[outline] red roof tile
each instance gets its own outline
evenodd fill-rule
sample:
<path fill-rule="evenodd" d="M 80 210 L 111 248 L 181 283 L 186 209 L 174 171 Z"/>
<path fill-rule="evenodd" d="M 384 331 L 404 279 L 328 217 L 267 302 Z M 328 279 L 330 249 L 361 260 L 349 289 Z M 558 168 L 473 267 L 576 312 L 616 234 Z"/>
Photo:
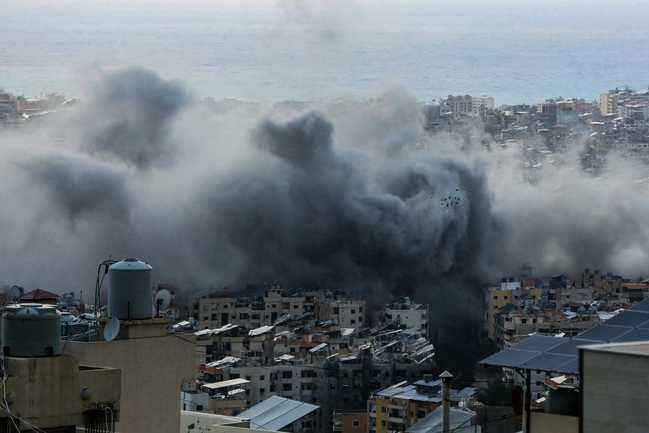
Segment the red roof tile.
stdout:
<path fill-rule="evenodd" d="M 22 301 L 32 301 L 53 300 L 58 300 L 59 295 L 40 289 L 36 289 L 24 294 L 20 299 Z"/>

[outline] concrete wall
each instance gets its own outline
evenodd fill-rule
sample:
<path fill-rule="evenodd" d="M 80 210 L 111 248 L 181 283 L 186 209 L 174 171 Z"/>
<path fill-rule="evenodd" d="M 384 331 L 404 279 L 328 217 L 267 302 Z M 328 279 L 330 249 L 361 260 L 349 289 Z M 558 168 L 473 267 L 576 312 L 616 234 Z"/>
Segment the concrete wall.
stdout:
<path fill-rule="evenodd" d="M 584 423 L 583 431 L 589 433 L 649 433 L 649 357 L 645 356 L 601 351 L 583 350 L 583 391 L 584 395 L 583 412 Z"/>
<path fill-rule="evenodd" d="M 532 412 L 531 417 L 531 433 L 578 433 L 578 417 L 545 413 L 541 412 Z"/>
<path fill-rule="evenodd" d="M 368 414 L 365 412 L 359 412 L 355 413 L 345 413 L 338 416 L 341 424 L 340 429 L 341 433 L 367 433 L 368 429 Z"/>
<path fill-rule="evenodd" d="M 79 342 L 67 342 L 63 351 L 76 357 L 81 363 L 122 369 L 120 419 L 116 429 L 121 433 L 141 433 L 145 432 L 168 433 L 178 433 L 180 422 L 179 400 L 181 384 L 185 380 L 193 378 L 196 372 L 194 343 L 181 337 L 164 335 L 160 337 L 123 340 L 108 342 L 85 343 Z"/>

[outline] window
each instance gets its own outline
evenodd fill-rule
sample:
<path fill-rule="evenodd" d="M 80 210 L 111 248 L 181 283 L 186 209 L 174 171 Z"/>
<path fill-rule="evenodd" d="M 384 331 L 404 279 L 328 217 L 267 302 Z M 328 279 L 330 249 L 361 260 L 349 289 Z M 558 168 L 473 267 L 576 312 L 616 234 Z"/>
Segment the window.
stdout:
<path fill-rule="evenodd" d="M 271 384 L 270 387 L 270 392 L 275 392 L 276 388 L 277 387 L 273 384 Z"/>
<path fill-rule="evenodd" d="M 356 312 L 356 310 L 355 309 L 351 309 L 351 314 L 355 314 Z"/>
<path fill-rule="evenodd" d="M 283 384 L 282 389 L 283 387 L 283 391 L 290 391 L 292 390 L 292 386 L 289 382 L 289 384 Z"/>
<path fill-rule="evenodd" d="M 493 296 L 493 300 L 498 300 L 498 296 Z"/>
<path fill-rule="evenodd" d="M 363 307 L 359 307 L 358 311 L 359 309 L 359 313 L 362 313 L 363 311 Z"/>
<path fill-rule="evenodd" d="M 527 320 L 528 319 L 525 318 L 521 319 L 521 323 L 524 324 L 528 323 L 527 322 Z"/>
<path fill-rule="evenodd" d="M 350 322 L 351 324 L 355 324 L 356 322 L 353 318 Z"/>
<path fill-rule="evenodd" d="M 383 413 L 387 413 L 387 408 L 385 407 L 381 407 L 381 412 Z"/>
<path fill-rule="evenodd" d="M 251 376 L 246 376 L 245 379 L 249 381 L 251 380 Z"/>
<path fill-rule="evenodd" d="M 260 382 L 261 381 L 265 380 L 265 375 L 260 375 L 259 378 Z"/>
<path fill-rule="evenodd" d="M 282 378 L 287 379 L 288 379 L 292 378 L 292 371 L 283 371 L 282 374 Z"/>
<path fill-rule="evenodd" d="M 196 408 L 197 411 L 202 411 L 203 409 L 203 405 L 197 405 Z"/>
<path fill-rule="evenodd" d="M 358 428 L 360 426 L 360 422 L 357 420 L 353 420 L 353 423 L 352 424 L 354 428 Z"/>
<path fill-rule="evenodd" d="M 382 419 L 381 424 L 384 428 L 386 426 L 386 422 L 387 421 L 383 420 Z"/>
<path fill-rule="evenodd" d="M 417 410 L 417 418 L 424 418 L 426 416 L 426 412 L 423 410 Z"/>
<path fill-rule="evenodd" d="M 504 295 L 504 299 L 507 300 L 508 299 L 508 295 Z"/>
<path fill-rule="evenodd" d="M 259 392 L 263 395 L 265 392 L 265 388 L 260 388 Z"/>

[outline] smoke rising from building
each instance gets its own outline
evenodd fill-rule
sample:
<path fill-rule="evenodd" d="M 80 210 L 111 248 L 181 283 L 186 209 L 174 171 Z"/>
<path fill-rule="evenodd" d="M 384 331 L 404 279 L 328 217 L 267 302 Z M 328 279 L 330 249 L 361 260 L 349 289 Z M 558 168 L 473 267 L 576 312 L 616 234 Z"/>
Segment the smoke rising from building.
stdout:
<path fill-rule="evenodd" d="M 0 271 L 5 281 L 26 286 L 73 289 L 92 286 L 94 267 L 105 257 L 142 256 L 154 265 L 160 281 L 199 287 L 237 286 L 274 279 L 292 287 L 326 286 L 380 294 L 417 294 L 459 314 L 473 314 L 471 305 L 480 303 L 482 282 L 500 277 L 526 261 L 546 273 L 575 272 L 586 266 L 644 275 L 649 256 L 646 184 L 634 181 L 646 177 L 645 168 L 613 156 L 596 178 L 580 169 L 578 150 L 561 155 L 560 163 L 541 169 L 537 183 L 526 182 L 516 150 L 465 145 L 449 136 L 429 136 L 423 130 L 418 103 L 403 90 L 392 90 L 371 101 L 342 101 L 268 106 L 231 103 L 227 108 L 193 101 L 181 84 L 163 80 L 150 70 L 130 69 L 102 75 L 77 107 L 22 132 L 3 132 L 0 166 L 5 177 L 0 187 L 0 197 L 6 204 L 0 212 L 0 228 L 6 235 L 0 255 Z"/>

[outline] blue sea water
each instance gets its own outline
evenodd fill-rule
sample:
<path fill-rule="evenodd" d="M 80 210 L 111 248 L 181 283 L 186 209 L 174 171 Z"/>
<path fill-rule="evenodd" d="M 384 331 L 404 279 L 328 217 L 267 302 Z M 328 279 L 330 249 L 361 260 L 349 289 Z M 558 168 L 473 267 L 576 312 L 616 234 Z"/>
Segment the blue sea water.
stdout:
<path fill-rule="evenodd" d="M 372 95 L 388 86 L 400 85 L 423 100 L 459 93 L 494 95 L 497 103 L 536 102 L 546 97 L 573 96 L 595 99 L 604 90 L 624 84 L 644 89 L 649 83 L 649 36 L 642 19 L 649 15 L 649 6 L 639 3 L 573 2 L 563 6 L 548 2 L 525 7 L 490 2 L 459 6 L 450 3 L 443 8 L 434 2 L 367 2 L 350 12 L 343 7 L 321 20 L 319 15 L 283 16 L 272 2 L 231 2 L 180 3 L 149 0 L 145 3 L 77 2 L 27 2 L 23 5 L 0 9 L 0 87 L 18 94 L 33 95 L 55 91 L 78 96 L 94 70 L 136 65 L 155 69 L 166 78 L 180 79 L 199 96 L 234 97 L 257 100 L 306 99 Z"/>

